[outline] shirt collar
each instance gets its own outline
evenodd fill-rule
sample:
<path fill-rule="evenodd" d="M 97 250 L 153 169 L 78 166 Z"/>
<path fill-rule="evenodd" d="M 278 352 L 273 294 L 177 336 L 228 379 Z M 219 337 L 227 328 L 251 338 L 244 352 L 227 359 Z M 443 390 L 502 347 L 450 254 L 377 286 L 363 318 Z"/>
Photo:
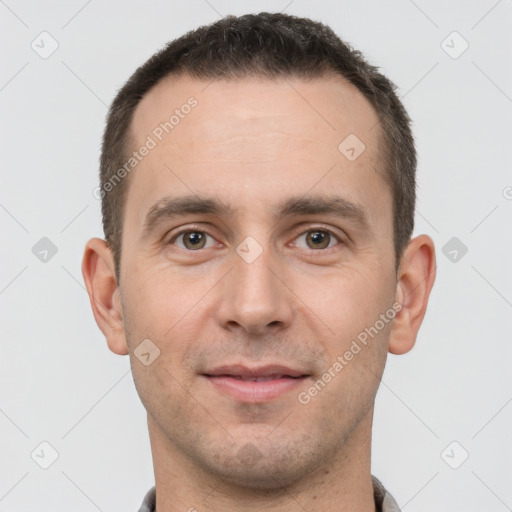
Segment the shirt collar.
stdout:
<path fill-rule="evenodd" d="M 377 512 L 400 512 L 398 505 L 390 493 L 385 489 L 383 485 L 376 477 L 372 475 L 372 484 L 373 486 L 375 503 L 377 508 Z M 156 488 L 152 487 L 146 494 L 142 504 L 138 512 L 155 512 L 156 502 Z"/>

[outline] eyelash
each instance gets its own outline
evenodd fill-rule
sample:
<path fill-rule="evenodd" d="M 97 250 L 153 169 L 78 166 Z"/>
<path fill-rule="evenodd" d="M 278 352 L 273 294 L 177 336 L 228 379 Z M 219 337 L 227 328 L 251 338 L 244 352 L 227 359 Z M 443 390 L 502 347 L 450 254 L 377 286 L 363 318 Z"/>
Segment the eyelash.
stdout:
<path fill-rule="evenodd" d="M 294 240 L 305 234 L 310 232 L 317 231 L 325 232 L 336 239 L 339 243 L 332 247 L 328 247 L 323 249 L 308 249 L 312 252 L 317 253 L 324 253 L 332 249 L 334 249 L 339 245 L 343 244 L 341 237 L 331 230 L 326 228 L 322 226 L 314 226 L 298 234 L 294 239 Z M 173 245 L 177 238 L 182 235 L 187 233 L 196 232 L 204 234 L 214 239 L 214 237 L 202 229 L 198 226 L 193 226 L 193 225 L 174 234 L 165 245 Z M 185 249 L 178 247 L 176 248 L 190 253 L 199 252 L 203 249 L 192 250 Z"/>

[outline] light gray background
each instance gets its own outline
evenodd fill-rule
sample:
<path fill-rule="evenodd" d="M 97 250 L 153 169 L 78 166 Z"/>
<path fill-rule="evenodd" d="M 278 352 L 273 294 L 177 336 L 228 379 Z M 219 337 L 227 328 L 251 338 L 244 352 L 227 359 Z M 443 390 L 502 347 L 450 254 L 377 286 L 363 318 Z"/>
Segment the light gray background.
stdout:
<path fill-rule="evenodd" d="M 419 190 L 415 234 L 427 233 L 437 242 L 438 277 L 415 349 L 405 356 L 390 356 L 377 398 L 373 444 L 373 473 L 384 482 L 405 512 L 438 511 L 499 512 L 512 509 L 511 461 L 512 449 L 511 321 L 512 105 L 512 1 L 299 1 L 103 1 L 0 1 L 2 60 L 0 71 L 1 166 L 0 217 L 3 244 L 0 271 L 1 350 L 0 361 L 0 511 L 135 511 L 154 481 L 145 414 L 132 381 L 128 357 L 111 354 L 93 318 L 80 270 L 84 244 L 91 236 L 102 236 L 99 202 L 91 194 L 97 183 L 99 148 L 107 108 L 116 92 L 135 69 L 166 42 L 199 25 L 215 21 L 220 15 L 279 10 L 327 22 L 339 35 L 359 49 L 397 84 L 413 121 L 419 155 Z M 45 30 L 58 42 L 59 48 L 45 60 L 30 47 Z M 30 457 L 34 449 L 42 461 L 41 442 L 48 441 L 60 455 L 48 469 L 43 469 Z M 44 264 L 32 253 L 33 246 L 44 236 L 55 244 L 59 252 Z M 441 249 L 454 236 L 467 246 L 468 252 L 454 263 Z M 455 59 L 464 42 L 451 32 L 457 31 L 470 47 Z M 456 470 L 462 459 L 466 450 L 470 457 Z"/>

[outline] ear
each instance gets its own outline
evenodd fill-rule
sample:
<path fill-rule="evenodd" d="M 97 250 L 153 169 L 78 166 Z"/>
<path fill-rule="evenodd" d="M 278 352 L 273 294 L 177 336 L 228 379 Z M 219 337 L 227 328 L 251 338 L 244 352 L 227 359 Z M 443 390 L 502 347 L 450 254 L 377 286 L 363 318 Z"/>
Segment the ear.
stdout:
<path fill-rule="evenodd" d="M 402 304 L 402 308 L 394 318 L 389 340 L 388 351 L 393 354 L 403 354 L 411 350 L 415 343 L 417 335 L 425 314 L 430 293 L 435 280 L 436 269 L 435 248 L 432 239 L 426 235 L 420 235 L 410 241 L 403 254 L 399 268 L 395 301 Z"/>
<path fill-rule="evenodd" d="M 129 353 L 126 341 L 123 320 L 123 314 L 115 272 L 112 253 L 106 241 L 98 238 L 93 238 L 86 243 L 82 264 L 82 273 L 95 319 L 98 326 L 105 336 L 110 350 L 118 355 L 124 355 Z"/>

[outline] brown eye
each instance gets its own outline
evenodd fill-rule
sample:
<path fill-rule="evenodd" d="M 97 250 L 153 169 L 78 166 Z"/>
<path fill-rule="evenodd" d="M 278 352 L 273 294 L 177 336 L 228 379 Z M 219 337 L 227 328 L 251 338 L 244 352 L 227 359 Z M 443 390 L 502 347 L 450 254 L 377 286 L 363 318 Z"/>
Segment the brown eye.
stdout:
<path fill-rule="evenodd" d="M 298 246 L 303 248 L 316 250 L 329 248 L 333 246 L 332 242 L 340 241 L 339 238 L 329 231 L 321 229 L 314 229 L 306 232 L 299 236 L 297 240 L 302 239 L 300 238 L 305 237 L 306 247 L 298 245 Z"/>
<path fill-rule="evenodd" d="M 306 237 L 306 240 L 309 245 L 316 249 L 321 249 L 326 248 L 329 244 L 330 238 L 330 234 L 324 231 L 310 231 Z"/>
<path fill-rule="evenodd" d="M 175 243 L 175 241 L 182 239 L 182 245 L 178 244 L 176 245 L 183 249 L 192 251 L 201 249 L 205 248 L 206 239 L 209 235 L 201 231 L 193 230 L 185 231 L 178 234 L 170 240 L 169 244 Z"/>

